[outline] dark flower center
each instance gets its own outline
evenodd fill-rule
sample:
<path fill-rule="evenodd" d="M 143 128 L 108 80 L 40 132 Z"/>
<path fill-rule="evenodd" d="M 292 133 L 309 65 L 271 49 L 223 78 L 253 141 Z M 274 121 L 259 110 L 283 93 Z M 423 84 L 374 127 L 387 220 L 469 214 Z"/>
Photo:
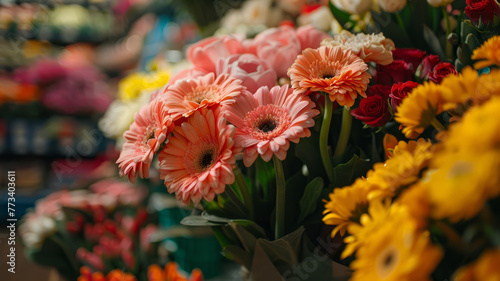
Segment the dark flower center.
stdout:
<path fill-rule="evenodd" d="M 393 257 L 392 253 L 390 253 L 385 257 L 384 261 L 384 265 L 386 266 L 390 266 L 391 265 L 393 261 Z"/>
<path fill-rule="evenodd" d="M 207 169 L 212 165 L 215 159 L 213 150 L 207 150 L 205 151 L 204 151 L 200 158 L 199 162 L 199 166 L 202 170 L 206 170 Z"/>
<path fill-rule="evenodd" d="M 330 79 L 336 76 L 334 75 L 325 75 L 324 74 L 323 79 Z"/>
<path fill-rule="evenodd" d="M 270 118 L 267 118 L 263 120 L 257 125 L 257 129 L 264 133 L 268 133 L 273 131 L 277 126 L 276 121 Z"/>

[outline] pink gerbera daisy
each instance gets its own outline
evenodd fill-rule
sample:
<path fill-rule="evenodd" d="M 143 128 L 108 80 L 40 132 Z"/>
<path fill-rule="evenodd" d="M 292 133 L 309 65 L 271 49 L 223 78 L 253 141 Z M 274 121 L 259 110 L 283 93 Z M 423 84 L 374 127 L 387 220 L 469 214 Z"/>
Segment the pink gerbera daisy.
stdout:
<path fill-rule="evenodd" d="M 317 49 L 306 49 L 298 56 L 293 65 L 289 68 L 288 73 L 291 79 L 292 87 L 299 93 L 304 93 L 309 90 L 315 92 L 321 91 L 328 93 L 332 102 L 337 101 L 339 105 L 351 107 L 358 94 L 366 98 L 365 92 L 371 76 L 366 72 L 368 65 L 361 59 L 348 50 L 344 50 L 340 47 L 323 46 Z"/>
<path fill-rule="evenodd" d="M 155 99 L 148 104 L 143 106 L 134 116 L 134 123 L 130 126 L 129 130 L 124 133 L 124 137 L 126 141 L 123 146 L 119 158 L 116 163 L 119 164 L 120 174 L 122 176 L 127 175 L 130 181 L 134 183 L 138 175 L 142 178 L 147 178 L 149 175 L 149 167 L 152 161 L 154 155 L 159 149 L 161 144 L 165 142 L 168 136 L 174 127 L 171 117 L 167 113 L 167 109 L 164 102 L 159 99 Z"/>
<path fill-rule="evenodd" d="M 198 109 L 220 104 L 222 105 L 234 102 L 234 98 L 246 89 L 241 84 L 241 80 L 233 78 L 227 74 L 223 74 L 216 77 L 213 72 L 208 74 L 197 78 L 179 80 L 166 88 L 161 96 L 165 101 L 174 120 L 181 118 L 182 116 L 187 117 L 194 113 Z"/>
<path fill-rule="evenodd" d="M 249 93 L 243 93 L 236 98 L 236 103 L 225 107 L 227 119 L 236 126 L 235 142 L 236 146 L 244 148 L 244 164 L 248 167 L 255 161 L 259 154 L 266 162 L 271 159 L 273 154 L 277 156 L 280 160 L 284 160 L 290 145 L 289 141 L 296 143 L 302 138 L 310 136 L 311 133 L 308 128 L 314 126 L 314 122 L 313 117 L 319 114 L 318 110 L 314 109 L 315 105 L 308 96 L 293 94 L 293 90 L 286 85 L 282 86 L 275 86 L 270 90 L 266 87 L 262 87 L 253 95 Z"/>
<path fill-rule="evenodd" d="M 191 200 L 197 204 L 203 198 L 208 201 L 212 201 L 215 195 L 224 192 L 226 184 L 232 184 L 234 180 L 233 167 L 236 161 L 235 156 L 242 149 L 235 147 L 233 139 L 235 131 L 234 126 L 227 124 L 218 107 L 214 110 L 202 108 L 187 118 L 185 122 L 175 128 L 164 150 L 159 154 L 161 178 L 165 180 L 165 185 L 170 193 L 175 193 L 178 200 L 186 204 Z"/>

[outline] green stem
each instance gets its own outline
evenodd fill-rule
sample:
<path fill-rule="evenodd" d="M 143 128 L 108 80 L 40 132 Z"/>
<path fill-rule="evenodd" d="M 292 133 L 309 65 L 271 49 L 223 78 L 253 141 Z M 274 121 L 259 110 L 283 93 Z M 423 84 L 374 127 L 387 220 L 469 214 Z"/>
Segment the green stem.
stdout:
<path fill-rule="evenodd" d="M 241 172 L 240 168 L 237 166 L 233 170 L 235 177 L 236 184 L 238 185 L 241 192 L 243 198 L 243 202 L 248 212 L 250 218 L 253 220 L 254 216 L 253 202 L 252 197 L 249 190 L 245 180 Z"/>
<path fill-rule="evenodd" d="M 406 35 L 407 33 L 406 28 L 401 17 L 399 13 L 396 13 L 395 15 L 399 26 Z"/>
<path fill-rule="evenodd" d="M 447 11 L 446 10 L 446 6 L 443 6 L 442 8 L 443 16 L 445 20 L 446 26 L 446 55 L 449 60 L 453 59 L 453 48 L 452 44 L 448 41 L 448 38 L 451 32 L 451 27 L 449 15 Z"/>
<path fill-rule="evenodd" d="M 440 131 L 445 131 L 446 129 L 439 120 L 438 120 L 435 116 L 431 122 L 431 125 L 439 131 L 442 132 Z"/>
<path fill-rule="evenodd" d="M 352 120 L 351 109 L 348 107 L 344 106 L 343 113 L 341 130 L 338 142 L 335 151 L 334 155 L 334 159 L 339 159 L 345 152 L 347 146 L 351 131 L 352 124 Z"/>
<path fill-rule="evenodd" d="M 276 179 L 276 214 L 275 235 L 275 239 L 278 239 L 284 236 L 285 216 L 285 180 L 282 163 L 274 154 L 273 156 L 273 161 Z"/>
<path fill-rule="evenodd" d="M 332 182 L 334 181 L 334 169 L 331 161 L 330 156 L 328 149 L 328 140 L 330 127 L 333 113 L 332 102 L 328 96 L 329 95 L 325 95 L 325 104 L 324 115 L 321 129 L 320 134 L 320 150 L 322 161 L 326 171 L 329 181 Z"/>

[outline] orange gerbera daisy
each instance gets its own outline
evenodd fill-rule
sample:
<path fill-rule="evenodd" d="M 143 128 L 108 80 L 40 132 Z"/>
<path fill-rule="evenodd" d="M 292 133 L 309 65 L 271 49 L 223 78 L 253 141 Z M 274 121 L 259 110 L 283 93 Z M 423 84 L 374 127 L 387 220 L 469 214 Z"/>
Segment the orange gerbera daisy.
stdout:
<path fill-rule="evenodd" d="M 214 73 L 210 73 L 204 76 L 191 79 L 185 79 L 176 81 L 176 83 L 165 88 L 161 96 L 165 101 L 174 120 L 181 118 L 182 116 L 187 117 L 194 113 L 198 109 L 220 104 L 222 105 L 227 104 L 234 103 L 234 98 L 244 91 L 245 87 L 241 85 L 241 80 L 233 78 L 227 74 L 223 74 L 216 77 Z"/>
<path fill-rule="evenodd" d="M 229 121 L 236 126 L 235 145 L 244 148 L 244 164 L 249 168 L 259 155 L 267 162 L 271 159 L 273 154 L 277 156 L 280 160 L 284 160 L 290 145 L 289 140 L 297 144 L 301 138 L 310 136 L 311 133 L 308 128 L 314 126 L 314 122 L 313 117 L 319 114 L 318 110 L 314 109 L 315 104 L 306 96 L 293 94 L 293 90 L 288 87 L 288 85 L 276 86 L 270 90 L 266 87 L 262 87 L 253 95 L 249 93 L 244 93 L 236 98 L 236 103 L 224 108 Z"/>
<path fill-rule="evenodd" d="M 224 192 L 226 184 L 232 184 L 234 180 L 233 167 L 236 161 L 235 156 L 241 149 L 235 147 L 233 139 L 235 131 L 234 126 L 228 124 L 218 108 L 214 110 L 202 108 L 189 117 L 181 125 L 176 127 L 165 148 L 159 155 L 160 165 L 159 169 L 161 178 L 165 180 L 165 185 L 170 193 L 176 193 L 176 198 L 186 204 L 191 200 L 197 204 L 202 197 L 208 201 L 212 201 L 215 195 Z"/>
<path fill-rule="evenodd" d="M 323 46 L 317 49 L 307 49 L 302 52 L 288 71 L 293 87 L 297 93 L 304 93 L 309 90 L 314 92 L 321 91 L 328 93 L 331 101 L 337 101 L 339 105 L 351 107 L 358 94 L 366 98 L 365 92 L 371 76 L 366 72 L 368 65 L 361 59 L 348 50 L 344 50 L 340 47 Z"/>
<path fill-rule="evenodd" d="M 138 175 L 142 178 L 149 176 L 149 167 L 152 161 L 154 155 L 159 149 L 161 144 L 165 142 L 168 136 L 175 127 L 170 116 L 167 112 L 166 104 L 161 99 L 155 99 L 148 104 L 142 107 L 134 116 L 134 123 L 130 126 L 129 130 L 124 133 L 124 137 L 126 141 L 122 148 L 119 158 L 116 163 L 119 164 L 120 176 L 127 175 L 130 181 L 134 183 Z"/>

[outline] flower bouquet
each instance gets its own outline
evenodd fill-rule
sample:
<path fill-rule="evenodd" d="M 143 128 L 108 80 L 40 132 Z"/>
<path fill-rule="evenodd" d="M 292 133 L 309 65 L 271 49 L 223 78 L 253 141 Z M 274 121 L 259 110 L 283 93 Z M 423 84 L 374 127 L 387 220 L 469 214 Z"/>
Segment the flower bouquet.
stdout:
<path fill-rule="evenodd" d="M 442 2 L 443 19 L 447 28 L 438 32 L 426 31 L 421 36 L 435 38 L 442 36 L 449 40 L 420 49 L 402 47 L 381 33 L 352 33 L 346 30 L 331 36 L 310 26 L 295 28 L 288 25 L 268 29 L 251 38 L 237 35 L 204 38 L 187 49 L 187 57 L 192 66 L 178 73 L 136 113 L 132 125 L 124 134 L 125 141 L 118 162 L 121 176 L 127 176 L 131 182 L 148 176 L 154 157 L 158 154 L 158 171 L 169 193 L 174 193 L 178 200 L 201 211 L 201 215 L 184 218 L 183 224 L 211 226 L 223 249 L 222 254 L 242 265 L 243 276 L 249 280 L 330 280 L 351 278 L 355 280 L 446 280 L 452 277 L 461 280 L 484 280 L 483 276 L 497 276 L 499 224 L 498 219 L 499 179 L 495 172 L 500 165 L 497 159 L 500 123 L 491 117 L 498 106 L 498 72 L 495 68 L 499 61 L 495 51 L 499 41 L 494 37 L 471 53 L 473 33 L 466 33 L 469 26 L 479 33 L 496 28 L 495 17 L 485 26 L 485 18 L 476 22 L 470 12 L 476 4 L 467 2 L 466 16 L 460 15 L 461 25 L 456 25 L 457 33 L 452 32 L 450 23 L 455 7 Z M 368 30 L 373 23 L 362 25 L 332 0 L 331 8 L 335 17 L 344 17 L 352 32 Z M 381 14 L 420 8 L 421 3 L 403 3 L 399 9 L 389 11 L 388 1 L 378 1 Z M 407 27 L 405 13 L 393 15 L 401 30 Z M 468 66 L 478 59 L 487 59 L 476 64 L 482 74 Z M 425 6 L 436 14 L 436 7 Z"/>

